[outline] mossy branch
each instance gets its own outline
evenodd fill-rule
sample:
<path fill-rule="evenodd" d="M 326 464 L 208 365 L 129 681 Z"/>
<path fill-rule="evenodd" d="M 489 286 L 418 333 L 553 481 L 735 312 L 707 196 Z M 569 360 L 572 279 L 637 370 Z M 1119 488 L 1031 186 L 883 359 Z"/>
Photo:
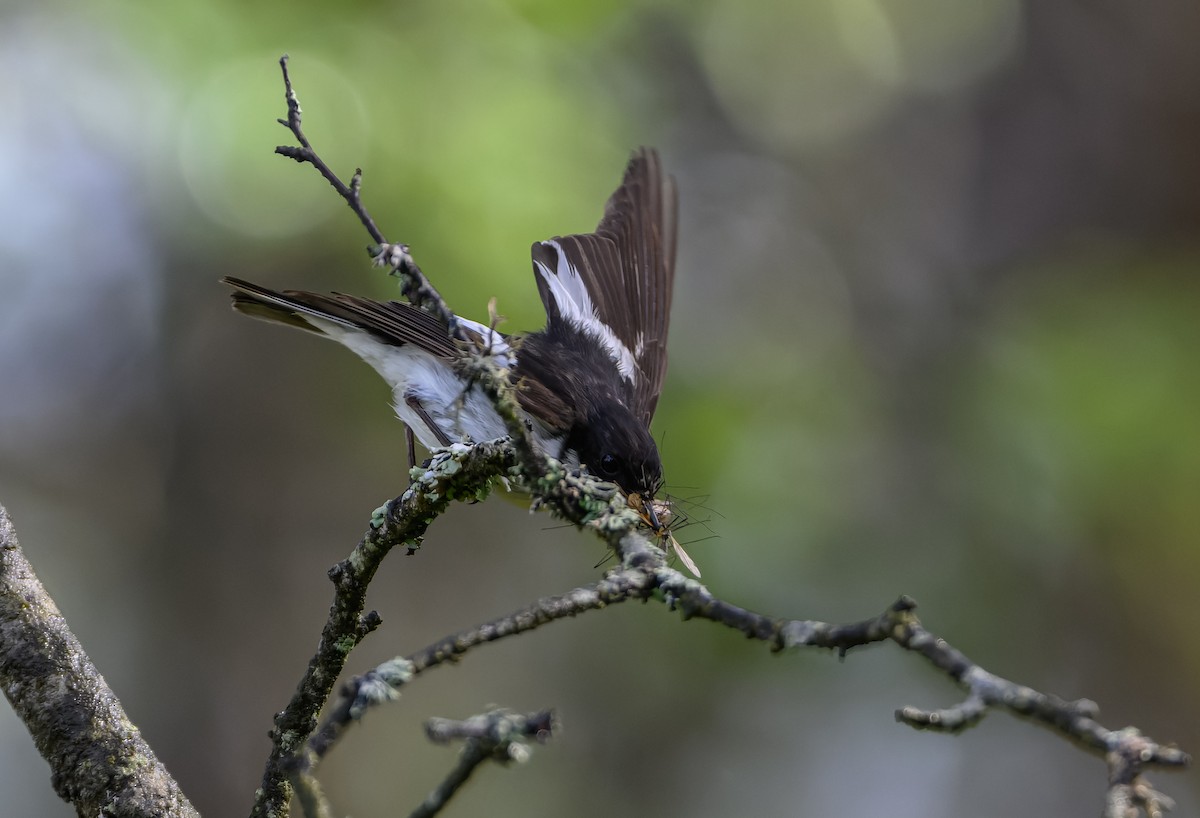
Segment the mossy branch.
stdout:
<path fill-rule="evenodd" d="M 846 624 L 767 616 L 718 599 L 704 585 L 667 566 L 664 553 L 641 531 L 639 518 L 614 496 L 609 486 L 585 475 L 564 471 L 554 460 L 547 476 L 526 487 L 540 491 L 539 503 L 557 516 L 591 530 L 607 541 L 616 553 L 620 563 L 597 582 L 560 595 L 547 597 L 508 615 L 448 636 L 410 655 L 389 660 L 351 681 L 343 690 L 340 701 L 303 748 L 298 747 L 290 768 L 308 778 L 349 726 L 375 706 L 398 699 L 402 687 L 438 666 L 455 663 L 477 647 L 628 600 L 660 601 L 686 619 L 705 619 L 735 630 L 777 652 L 811 647 L 834 651 L 843 656 L 856 647 L 888 641 L 921 656 L 959 685 L 967 693 L 962 704 L 941 711 L 904 707 L 896 711 L 896 719 L 917 728 L 956 732 L 979 722 L 990 710 L 1002 710 L 1045 726 L 1105 759 L 1110 769 L 1108 802 L 1115 805 L 1136 804 L 1151 814 L 1170 802 L 1147 784 L 1142 773 L 1149 768 L 1179 768 L 1191 763 L 1188 755 L 1174 746 L 1157 743 L 1132 728 L 1113 730 L 1097 723 L 1098 709 L 1090 700 L 1067 701 L 992 674 L 923 626 L 915 615 L 916 602 L 903 596 L 877 616 Z M 444 493 L 436 481 L 426 481 L 418 491 L 433 491 L 442 502 Z M 444 471 L 449 453 L 441 453 L 430 472 Z M 494 441 L 487 448 L 505 445 Z"/>
<path fill-rule="evenodd" d="M 79 816 L 108 816 L 193 818 L 199 814 L 152 751 L 74 635 L 21 550 L 14 527 L 5 508 L 0 505 L 0 636 L 0 684 L 16 713 L 28 729 L 40 754 L 50 764 L 52 785 L 59 796 L 74 806 Z"/>
<path fill-rule="evenodd" d="M 251 814 L 255 816 L 284 816 L 292 793 L 289 776 L 317 724 L 317 716 L 329 697 L 350 653 L 381 621 L 376 611 L 364 612 L 367 587 L 385 556 L 398 545 L 416 551 L 431 522 L 455 500 L 477 500 L 486 497 L 498 475 L 506 473 L 514 463 L 512 446 L 505 440 L 467 446 L 458 444 L 436 453 L 426 468 L 414 469 L 414 480 L 408 490 L 376 511 L 364 535 L 348 557 L 333 567 L 328 574 L 335 587 L 334 599 L 316 651 L 288 705 L 276 716 L 272 739 L 272 749 Z"/>

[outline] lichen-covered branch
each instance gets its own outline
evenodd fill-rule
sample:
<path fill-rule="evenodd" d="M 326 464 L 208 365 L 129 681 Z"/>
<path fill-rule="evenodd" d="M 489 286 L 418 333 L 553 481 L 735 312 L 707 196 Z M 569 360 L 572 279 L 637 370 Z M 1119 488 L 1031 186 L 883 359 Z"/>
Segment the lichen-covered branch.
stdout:
<path fill-rule="evenodd" d="M 80 816 L 199 816 L 178 785 L 155 756 L 77 640 L 20 549 L 14 527 L 4 507 L 0 505 L 0 683 L 10 703 L 28 729 L 40 754 L 51 765 L 53 786 L 59 796 L 73 805 Z"/>
<path fill-rule="evenodd" d="M 290 770 L 317 724 L 317 716 L 328 698 L 351 650 L 381 622 L 375 611 L 364 613 L 367 588 L 384 557 L 398 545 L 415 551 L 432 521 L 454 500 L 484 498 L 498 475 L 504 474 L 513 463 L 513 453 L 506 441 L 493 441 L 470 446 L 458 444 L 435 454 L 426 469 L 414 469 L 414 481 L 406 492 L 377 511 L 368 530 L 349 556 L 330 570 L 330 577 L 335 586 L 334 600 L 317 649 L 288 705 L 276 716 L 272 750 L 251 814 L 255 816 L 284 816 L 293 790 L 289 781 Z"/>
<path fill-rule="evenodd" d="M 527 632 L 544 625 L 631 599 L 643 599 L 650 594 L 651 576 L 639 570 L 621 570 L 613 572 L 595 584 L 558 596 L 548 597 L 516 612 L 447 637 L 409 656 L 390 660 L 353 679 L 342 692 L 342 698 L 309 742 L 310 753 L 305 760 L 306 765 L 313 766 L 329 752 L 347 728 L 363 716 L 370 707 L 398 698 L 400 688 L 418 675 L 445 663 L 452 663 L 479 645 Z"/>
<path fill-rule="evenodd" d="M 349 683 L 342 700 L 310 743 L 312 764 L 327 753 L 346 728 L 372 706 L 398 698 L 399 687 L 435 667 L 455 662 L 479 646 L 630 599 L 661 601 L 687 619 L 705 619 L 736 630 L 767 645 L 773 652 L 811 647 L 832 650 L 843 656 L 853 648 L 889 641 L 924 658 L 967 691 L 963 704 L 942 711 L 903 707 L 895 713 L 898 720 L 917 728 L 954 732 L 975 724 L 990 710 L 1002 710 L 1046 726 L 1106 760 L 1110 773 L 1105 818 L 1131 818 L 1143 809 L 1150 817 L 1170 808 L 1171 800 L 1151 788 L 1142 773 L 1149 768 L 1178 768 L 1190 764 L 1189 755 L 1173 746 L 1156 743 L 1133 728 L 1114 730 L 1097 723 L 1098 709 L 1090 700 L 1067 701 L 989 673 L 944 640 L 924 628 L 915 615 L 916 602 L 903 596 L 877 616 L 846 624 L 769 617 L 714 597 L 704 585 L 665 565 L 665 554 L 638 531 L 627 513 L 614 507 L 612 513 L 576 521 L 606 536 L 622 563 L 597 583 L 539 601 L 513 613 L 446 637 L 415 653 L 389 661 Z M 579 511 L 589 496 L 598 507 L 604 504 L 603 487 L 583 475 L 566 475 L 556 487 L 549 488 L 541 501 L 561 514 L 564 508 Z"/>

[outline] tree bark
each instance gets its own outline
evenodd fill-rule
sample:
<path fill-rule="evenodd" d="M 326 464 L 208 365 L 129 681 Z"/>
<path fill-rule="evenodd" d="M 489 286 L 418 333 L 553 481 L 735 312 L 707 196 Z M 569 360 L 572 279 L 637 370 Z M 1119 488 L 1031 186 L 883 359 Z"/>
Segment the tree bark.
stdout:
<path fill-rule="evenodd" d="M 84 651 L 21 550 L 8 512 L 0 505 L 0 682 L 11 705 L 28 729 L 38 750 L 51 766 L 51 783 L 59 796 L 75 806 L 78 816 L 199 816 L 197 812 L 126 715 L 117 698 Z"/>

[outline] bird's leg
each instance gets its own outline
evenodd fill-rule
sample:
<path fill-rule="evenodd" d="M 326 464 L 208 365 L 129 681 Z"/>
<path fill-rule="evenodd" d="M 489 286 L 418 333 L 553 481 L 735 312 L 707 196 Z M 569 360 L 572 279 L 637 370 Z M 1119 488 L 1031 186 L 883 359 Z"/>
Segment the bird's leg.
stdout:
<path fill-rule="evenodd" d="M 408 459 L 408 467 L 410 472 L 416 466 L 415 436 L 411 427 L 405 424 L 405 435 Z"/>
<path fill-rule="evenodd" d="M 405 395 L 405 402 L 421 419 L 432 433 L 437 439 L 440 445 L 445 446 L 451 445 L 452 441 L 434 421 L 417 398 L 412 395 Z"/>

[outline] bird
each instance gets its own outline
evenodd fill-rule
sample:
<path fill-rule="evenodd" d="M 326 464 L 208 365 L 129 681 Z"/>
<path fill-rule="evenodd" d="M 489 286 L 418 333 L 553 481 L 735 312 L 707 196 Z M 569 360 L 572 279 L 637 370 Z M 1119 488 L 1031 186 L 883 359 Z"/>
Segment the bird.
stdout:
<path fill-rule="evenodd" d="M 678 199 L 674 179 L 663 172 L 657 150 L 645 146 L 633 152 L 619 186 L 609 198 L 597 228 L 591 233 L 560 236 L 531 244 L 532 270 L 547 317 L 543 329 L 514 337 L 497 332 L 493 325 L 455 316 L 460 332 L 508 373 L 535 445 L 545 454 L 618 486 L 656 531 L 663 529 L 654 510 L 666 507 L 652 500 L 664 485 L 661 457 L 650 429 L 667 368 L 667 342 L 675 269 Z M 462 375 L 457 364 L 471 351 L 453 340 L 444 324 L 425 310 L 406 302 L 378 301 L 347 294 L 271 289 L 232 276 L 221 281 L 232 288 L 232 307 L 249 316 L 306 330 L 343 344 L 374 368 L 392 390 L 395 412 L 427 449 L 466 440 L 481 441 L 505 436 L 508 429 L 479 384 Z"/>

